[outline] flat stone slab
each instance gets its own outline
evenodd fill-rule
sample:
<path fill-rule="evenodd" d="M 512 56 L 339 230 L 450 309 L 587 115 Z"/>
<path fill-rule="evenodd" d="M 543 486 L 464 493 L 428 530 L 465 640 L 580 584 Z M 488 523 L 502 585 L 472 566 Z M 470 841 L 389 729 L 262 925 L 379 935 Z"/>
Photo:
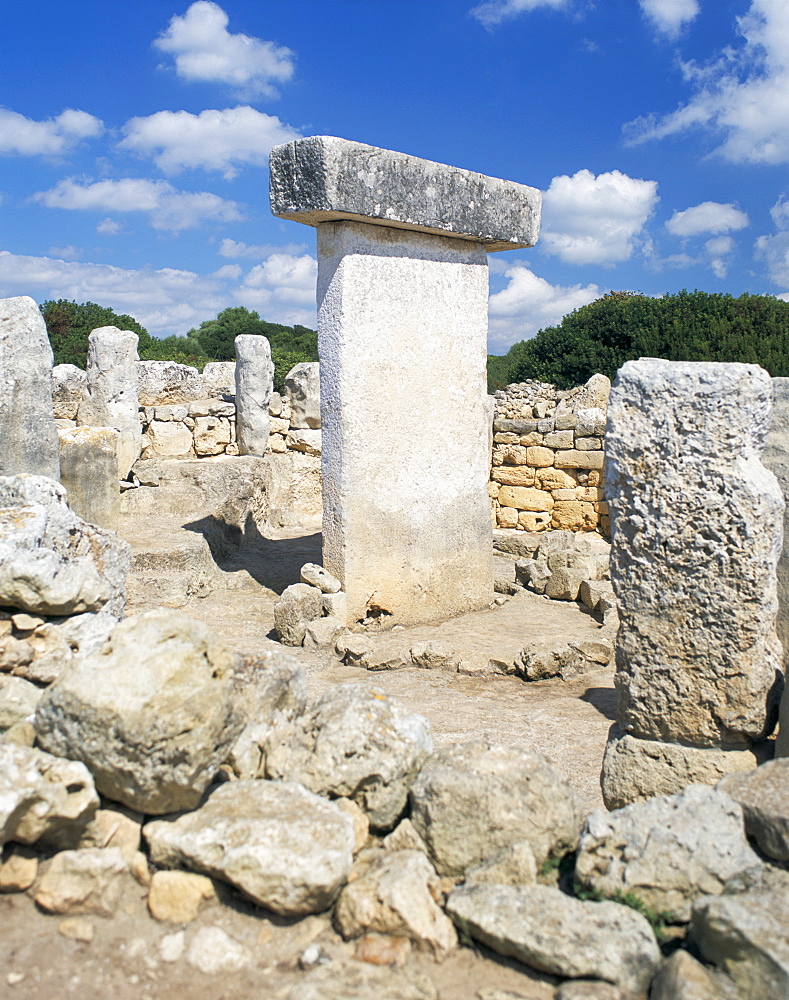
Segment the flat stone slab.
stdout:
<path fill-rule="evenodd" d="M 481 242 L 489 252 L 534 246 L 538 239 L 542 194 L 535 188 L 412 156 L 331 136 L 313 136 L 275 147 L 270 154 L 270 209 L 275 216 L 315 226 L 328 221 L 349 220 Z"/>

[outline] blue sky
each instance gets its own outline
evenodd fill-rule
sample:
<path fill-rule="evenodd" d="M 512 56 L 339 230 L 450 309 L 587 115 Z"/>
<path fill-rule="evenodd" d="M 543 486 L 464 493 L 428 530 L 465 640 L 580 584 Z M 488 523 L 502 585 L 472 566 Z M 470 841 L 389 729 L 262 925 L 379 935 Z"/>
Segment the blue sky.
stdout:
<path fill-rule="evenodd" d="M 544 191 L 543 228 L 537 248 L 491 254 L 490 350 L 496 354 L 612 288 L 658 295 L 682 289 L 773 294 L 789 300 L 789 2 L 785 0 L 233 0 L 142 0 L 112 5 L 103 0 L 4 0 L 0 42 L 0 295 L 89 300 L 132 314 L 154 335 L 182 333 L 229 305 L 246 305 L 267 320 L 315 326 L 315 237 L 310 228 L 272 218 L 268 208 L 267 156 L 272 145 L 308 134 L 337 135 L 533 185 Z"/>

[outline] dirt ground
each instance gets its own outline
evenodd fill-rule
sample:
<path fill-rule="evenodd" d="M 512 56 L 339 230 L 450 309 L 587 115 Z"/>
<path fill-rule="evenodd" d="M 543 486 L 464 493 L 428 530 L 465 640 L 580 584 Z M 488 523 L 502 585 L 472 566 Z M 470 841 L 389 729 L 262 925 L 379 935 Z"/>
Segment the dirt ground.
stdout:
<path fill-rule="evenodd" d="M 146 910 L 146 889 L 129 878 L 127 891 L 114 918 L 88 917 L 94 936 L 90 942 L 71 940 L 58 930 L 64 917 L 39 913 L 29 893 L 0 895 L 0 996 L 25 1000 L 95 1000 L 151 998 L 162 1000 L 283 1000 L 304 972 L 298 965 L 305 948 L 315 941 L 327 959 L 353 961 L 354 944 L 341 941 L 325 915 L 290 923 L 253 907 L 234 892 L 217 884 L 220 899 L 207 900 L 195 922 L 181 927 L 155 921 Z M 475 738 L 541 750 L 572 783 L 587 810 L 601 807 L 599 773 L 606 736 L 614 714 L 615 698 L 610 669 L 567 682 L 551 681 L 529 684 L 508 675 L 478 677 L 412 668 L 372 673 L 343 665 L 329 653 L 290 649 L 304 662 L 313 697 L 332 684 L 358 680 L 380 687 L 429 719 L 437 745 Z M 136 535 L 129 523 L 126 532 L 140 557 L 141 579 L 159 575 L 163 588 L 131 587 L 130 615 L 153 605 L 169 604 L 210 625 L 240 652 L 254 653 L 272 646 L 273 606 L 280 591 L 298 579 L 298 570 L 305 561 L 319 561 L 319 535 L 260 540 L 253 565 L 224 560 L 219 568 L 205 568 L 198 538 L 168 562 L 143 551 L 157 533 L 150 524 Z M 436 625 L 398 630 L 378 638 L 381 643 L 407 648 L 417 639 L 440 638 L 459 650 L 511 658 L 528 640 L 585 638 L 599 630 L 598 623 L 574 604 L 562 604 L 524 593 L 501 606 Z M 485 950 L 464 947 L 454 952 L 441 964 L 413 951 L 406 960 L 429 975 L 443 1000 L 551 1000 L 556 982 Z M 208 975 L 195 969 L 185 957 L 198 929 L 217 924 L 250 951 L 251 965 L 239 972 Z M 207 596 L 174 592 L 167 601 L 166 573 L 187 570 L 195 558 L 196 574 L 208 573 Z M 176 961 L 164 961 L 162 939 L 183 932 L 184 952 Z"/>

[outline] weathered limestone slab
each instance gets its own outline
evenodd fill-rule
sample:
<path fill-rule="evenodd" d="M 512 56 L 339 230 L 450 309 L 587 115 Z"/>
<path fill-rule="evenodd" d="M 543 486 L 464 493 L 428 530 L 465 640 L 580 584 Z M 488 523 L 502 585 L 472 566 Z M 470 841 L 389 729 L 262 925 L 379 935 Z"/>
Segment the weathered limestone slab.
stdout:
<path fill-rule="evenodd" d="M 240 335 L 235 338 L 236 365 L 235 372 L 236 418 L 236 438 L 240 455 L 252 454 L 262 456 L 268 443 L 270 426 L 268 404 L 273 388 L 274 366 L 271 359 L 271 350 L 267 338 L 257 335 Z"/>
<path fill-rule="evenodd" d="M 611 573 L 620 614 L 616 653 L 619 720 L 625 730 L 639 737 L 702 747 L 736 748 L 770 732 L 774 724 L 782 681 L 781 648 L 775 632 L 777 558 L 781 543 L 784 505 L 778 482 L 759 461 L 770 419 L 772 388 L 770 376 L 756 365 L 676 362 L 643 359 L 626 363 L 620 370 L 608 406 L 607 492 L 612 524 Z"/>
<path fill-rule="evenodd" d="M 78 427 L 59 431 L 61 480 L 67 491 L 69 507 L 84 520 L 116 532 L 120 513 L 120 493 L 118 485 L 118 453 L 119 432 L 113 427 Z"/>
<path fill-rule="evenodd" d="M 206 390 L 206 379 L 200 375 L 196 368 L 171 361 L 157 361 L 148 360 L 137 362 L 137 379 L 139 402 L 144 406 L 168 403 L 182 403 L 201 399 L 210 394 Z"/>
<path fill-rule="evenodd" d="M 784 670 L 789 660 L 789 546 L 785 543 L 789 536 L 789 378 L 773 378 L 773 411 L 763 455 L 764 464 L 774 473 L 781 487 L 787 506 L 784 516 L 784 532 L 785 544 L 777 566 L 779 610 L 776 625 L 778 636 L 783 646 L 784 656 Z M 780 709 L 780 725 L 775 747 L 776 756 L 789 757 L 789 694 L 784 693 Z"/>
<path fill-rule="evenodd" d="M 118 452 L 118 470 L 120 478 L 125 479 L 131 467 L 139 457 L 142 446 L 142 433 L 139 419 L 137 351 L 138 337 L 131 331 L 122 331 L 112 326 L 95 329 L 88 338 L 87 387 L 78 411 L 78 424 L 96 427 L 114 427 L 119 431 Z"/>
<path fill-rule="evenodd" d="M 285 391 L 290 401 L 291 410 L 290 429 L 317 429 L 321 427 L 320 399 L 320 367 L 318 362 L 304 362 L 296 365 L 289 371 L 284 380 Z"/>
<path fill-rule="evenodd" d="M 27 295 L 0 300 L 0 475 L 9 476 L 27 473 L 59 480 L 59 452 L 52 397 L 52 377 L 53 355 L 43 318 L 35 302 Z"/>
<path fill-rule="evenodd" d="M 73 364 L 59 364 L 52 369 L 52 393 L 55 419 L 62 419 L 75 420 L 80 402 L 86 386 L 86 372 Z"/>
<path fill-rule="evenodd" d="M 538 189 L 396 152 L 329 136 L 313 136 L 275 147 L 271 154 L 270 196 L 273 215 L 315 226 L 335 220 L 362 221 L 390 228 L 402 228 L 430 234 L 449 235 L 483 244 L 489 252 L 535 245 L 539 232 L 541 197 Z"/>

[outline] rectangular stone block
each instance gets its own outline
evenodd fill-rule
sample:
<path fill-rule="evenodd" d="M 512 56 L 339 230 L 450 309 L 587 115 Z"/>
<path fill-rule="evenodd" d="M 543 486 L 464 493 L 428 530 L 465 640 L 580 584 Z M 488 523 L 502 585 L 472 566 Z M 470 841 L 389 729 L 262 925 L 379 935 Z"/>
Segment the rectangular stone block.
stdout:
<path fill-rule="evenodd" d="M 601 451 L 584 451 L 574 449 L 565 451 L 557 451 L 554 465 L 558 468 L 567 468 L 597 470 L 602 470 L 604 463 L 604 453 Z"/>
<path fill-rule="evenodd" d="M 550 493 L 537 489 L 524 488 L 515 486 L 501 486 L 498 496 L 499 503 L 503 506 L 513 507 L 519 510 L 532 511 L 549 511 L 553 509 L 554 501 Z"/>
<path fill-rule="evenodd" d="M 487 259 L 481 244 L 351 222 L 319 225 L 318 320 L 323 431 L 324 567 L 341 580 L 348 595 L 349 622 L 380 615 L 389 624 L 424 622 L 488 606 L 493 592 L 488 443 L 489 423 L 486 387 Z"/>
<path fill-rule="evenodd" d="M 610 507 L 612 533 L 611 572 L 620 618 L 616 652 L 619 721 L 632 735 L 699 747 L 740 748 L 773 729 L 782 680 L 780 644 L 776 635 L 776 563 L 781 544 L 784 504 L 779 485 L 760 460 L 770 416 L 773 389 L 768 374 L 756 365 L 672 362 L 644 359 L 626 363 L 619 371 L 608 409 L 606 496 Z"/>
<path fill-rule="evenodd" d="M 103 528 L 117 531 L 120 513 L 120 494 L 117 450 L 119 433 L 115 428 L 77 427 L 59 432 L 61 480 L 67 491 L 68 506 L 82 519 Z"/>
<path fill-rule="evenodd" d="M 496 482 L 504 485 L 530 487 L 534 485 L 535 481 L 535 470 L 527 466 L 501 466 L 493 469 L 491 474 L 492 478 Z"/>
<path fill-rule="evenodd" d="M 488 252 L 533 246 L 538 238 L 542 197 L 536 188 L 392 151 L 331 136 L 313 136 L 275 147 L 270 154 L 270 202 L 273 215 L 315 226 L 331 221 L 346 220 L 463 239 L 482 245 Z"/>
<path fill-rule="evenodd" d="M 537 468 L 544 468 L 554 465 L 554 453 L 551 449 L 539 446 L 527 447 L 526 454 L 526 461 L 529 466 Z"/>
<path fill-rule="evenodd" d="M 537 431 L 538 421 L 534 420 L 516 419 L 496 419 L 494 422 L 494 432 L 511 433 L 519 435 L 527 435 Z"/>

